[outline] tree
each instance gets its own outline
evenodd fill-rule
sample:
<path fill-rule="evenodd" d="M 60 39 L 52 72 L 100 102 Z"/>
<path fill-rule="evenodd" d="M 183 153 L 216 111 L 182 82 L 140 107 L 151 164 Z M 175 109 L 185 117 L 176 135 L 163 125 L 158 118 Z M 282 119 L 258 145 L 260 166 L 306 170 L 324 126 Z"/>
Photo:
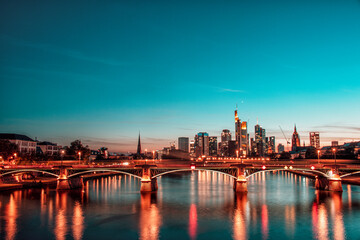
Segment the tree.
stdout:
<path fill-rule="evenodd" d="M 80 152 L 81 152 L 81 158 L 87 160 L 89 157 L 91 152 L 88 146 L 89 145 L 83 146 L 80 140 L 76 140 L 70 143 L 70 147 L 66 147 L 66 153 L 67 155 L 71 155 L 75 157 L 76 158 L 78 158 L 77 154 Z"/>
<path fill-rule="evenodd" d="M 291 154 L 289 152 L 285 152 L 285 151 L 281 153 L 279 159 L 291 159 Z"/>
<path fill-rule="evenodd" d="M 305 154 L 305 158 L 308 159 L 316 159 L 317 157 L 317 153 L 315 148 L 311 146 L 312 147 L 308 147 Z"/>
<path fill-rule="evenodd" d="M 7 140 L 0 140 L 0 154 L 3 158 L 5 160 L 9 160 L 7 159 L 15 153 L 18 152 L 18 145 L 14 144 Z"/>

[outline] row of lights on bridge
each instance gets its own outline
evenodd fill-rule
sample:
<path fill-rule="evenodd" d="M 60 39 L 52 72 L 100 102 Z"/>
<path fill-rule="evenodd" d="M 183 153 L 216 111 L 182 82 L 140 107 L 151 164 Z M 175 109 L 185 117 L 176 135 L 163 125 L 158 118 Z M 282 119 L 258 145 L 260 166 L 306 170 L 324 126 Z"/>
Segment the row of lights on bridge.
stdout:
<path fill-rule="evenodd" d="M 211 157 L 201 156 L 203 157 L 198 157 L 197 160 L 258 160 L 263 161 L 268 160 L 269 162 L 270 158 L 251 158 L 243 157 L 245 158 L 241 157 Z M 191 158 L 191 160 L 195 160 L 195 158 Z"/>
<path fill-rule="evenodd" d="M 284 169 L 288 170 L 286 169 L 292 170 L 293 168 L 293 166 L 284 166 Z M 194 170 L 196 169 L 196 166 L 192 164 L 190 167 L 193 171 Z M 264 171 L 266 168 L 266 166 L 264 165 L 261 167 Z M 312 171 L 313 170 L 316 168 L 313 166 L 310 167 Z"/>

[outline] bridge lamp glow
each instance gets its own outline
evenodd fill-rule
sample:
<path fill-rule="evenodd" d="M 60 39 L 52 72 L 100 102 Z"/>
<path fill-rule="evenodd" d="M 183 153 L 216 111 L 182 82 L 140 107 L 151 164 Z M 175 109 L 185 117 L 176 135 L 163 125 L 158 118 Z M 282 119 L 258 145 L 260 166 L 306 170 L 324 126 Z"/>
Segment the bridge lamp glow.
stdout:
<path fill-rule="evenodd" d="M 195 170 L 196 166 L 195 168 L 195 165 L 191 165 L 191 170 Z"/>
<path fill-rule="evenodd" d="M 286 167 L 285 165 L 284 169 L 288 169 L 287 165 Z"/>
<path fill-rule="evenodd" d="M 128 166 L 129 164 L 129 162 L 124 162 L 123 164 L 124 166 Z"/>
<path fill-rule="evenodd" d="M 313 166 L 311 166 L 311 169 L 314 170 L 316 168 Z"/>
<path fill-rule="evenodd" d="M 289 169 L 293 169 L 292 165 L 291 167 L 290 165 Z"/>
<path fill-rule="evenodd" d="M 262 169 L 265 170 L 266 168 L 265 164 L 264 166 L 263 164 Z"/>

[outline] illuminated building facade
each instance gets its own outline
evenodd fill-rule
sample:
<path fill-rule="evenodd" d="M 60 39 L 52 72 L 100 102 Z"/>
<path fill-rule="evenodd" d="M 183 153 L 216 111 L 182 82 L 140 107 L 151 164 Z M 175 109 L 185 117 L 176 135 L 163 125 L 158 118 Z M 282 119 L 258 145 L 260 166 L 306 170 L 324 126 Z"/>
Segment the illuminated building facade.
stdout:
<path fill-rule="evenodd" d="M 178 140 L 178 149 L 183 151 L 185 152 L 189 152 L 189 138 L 187 137 L 179 137 Z"/>
<path fill-rule="evenodd" d="M 229 153 L 229 143 L 231 140 L 231 134 L 230 130 L 224 128 L 221 134 L 221 141 L 218 146 L 219 154 L 221 156 L 230 156 Z"/>
<path fill-rule="evenodd" d="M 217 137 L 215 136 L 210 136 L 209 139 L 209 155 L 212 156 L 217 156 Z"/>
<path fill-rule="evenodd" d="M 198 157 L 205 156 L 209 156 L 209 134 L 205 132 L 201 132 L 195 135 L 195 156 Z"/>
<path fill-rule="evenodd" d="M 256 125 L 255 126 L 255 139 L 252 139 L 252 154 L 256 156 L 265 156 L 266 152 L 267 152 L 266 147 L 266 131 L 258 124 Z"/>
<path fill-rule="evenodd" d="M 314 147 L 316 149 L 320 149 L 320 136 L 319 132 L 310 132 L 310 146 Z"/>
<path fill-rule="evenodd" d="M 235 139 L 237 146 L 238 151 L 239 149 L 239 156 L 246 156 L 248 155 L 249 143 L 248 139 L 249 140 L 247 132 L 247 123 L 246 121 L 242 122 L 241 121 L 238 116 L 237 110 L 235 110 Z"/>
<path fill-rule="evenodd" d="M 276 152 L 275 149 L 275 136 L 270 136 L 268 139 L 267 145 L 268 153 L 268 154 L 272 154 Z"/>
<path fill-rule="evenodd" d="M 222 132 L 221 137 L 221 142 L 231 141 L 231 135 L 230 130 L 226 129 L 225 128 Z"/>
<path fill-rule="evenodd" d="M 280 145 L 279 143 L 277 149 L 278 147 L 278 153 L 281 153 L 285 151 L 285 146 L 284 145 L 280 143 Z"/>
<path fill-rule="evenodd" d="M 297 151 L 297 150 L 300 146 L 300 140 L 298 132 L 297 134 L 296 124 L 294 127 L 294 132 L 292 136 L 292 151 Z"/>
<path fill-rule="evenodd" d="M 190 144 L 190 157 L 195 157 L 195 141 L 193 140 L 191 140 L 189 146 Z"/>

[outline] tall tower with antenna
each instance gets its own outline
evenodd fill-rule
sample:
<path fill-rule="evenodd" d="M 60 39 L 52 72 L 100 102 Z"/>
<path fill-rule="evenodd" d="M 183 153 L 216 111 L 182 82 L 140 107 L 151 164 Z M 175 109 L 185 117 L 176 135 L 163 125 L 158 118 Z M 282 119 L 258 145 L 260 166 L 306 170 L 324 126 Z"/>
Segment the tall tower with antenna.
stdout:
<path fill-rule="evenodd" d="M 140 135 L 140 131 L 139 133 L 138 140 L 137 151 L 137 155 L 140 156 L 141 154 L 141 144 Z"/>

